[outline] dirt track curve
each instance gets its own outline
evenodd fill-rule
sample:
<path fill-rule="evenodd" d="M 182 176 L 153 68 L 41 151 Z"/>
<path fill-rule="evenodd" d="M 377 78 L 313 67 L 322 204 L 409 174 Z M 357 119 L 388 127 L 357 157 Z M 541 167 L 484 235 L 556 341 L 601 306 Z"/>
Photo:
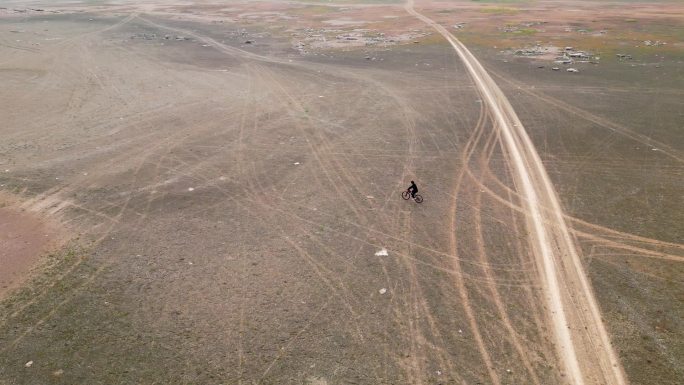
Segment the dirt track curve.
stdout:
<path fill-rule="evenodd" d="M 408 0 L 405 6 L 406 11 L 434 28 L 450 43 L 464 63 L 477 87 L 486 107 L 493 116 L 507 152 L 509 164 L 514 172 L 516 185 L 523 197 L 530 240 L 542 279 L 556 342 L 556 348 L 570 384 L 584 384 L 595 378 L 606 384 L 625 384 L 626 380 L 621 366 L 611 345 L 596 302 L 573 241 L 567 228 L 557 195 L 541 161 L 524 127 L 506 97 L 484 68 L 463 44 L 443 27 L 415 10 L 413 0 Z"/>

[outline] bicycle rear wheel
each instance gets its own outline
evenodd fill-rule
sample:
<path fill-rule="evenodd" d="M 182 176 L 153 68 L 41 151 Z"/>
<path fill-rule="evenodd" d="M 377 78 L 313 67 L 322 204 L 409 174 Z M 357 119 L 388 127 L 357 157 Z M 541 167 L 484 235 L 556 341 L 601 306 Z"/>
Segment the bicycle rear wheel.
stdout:
<path fill-rule="evenodd" d="M 423 199 L 421 195 L 416 194 L 414 200 L 415 198 L 416 203 L 422 203 L 423 201 Z"/>
<path fill-rule="evenodd" d="M 408 200 L 411 196 L 411 194 L 407 191 L 403 191 L 401 195 L 404 200 Z"/>

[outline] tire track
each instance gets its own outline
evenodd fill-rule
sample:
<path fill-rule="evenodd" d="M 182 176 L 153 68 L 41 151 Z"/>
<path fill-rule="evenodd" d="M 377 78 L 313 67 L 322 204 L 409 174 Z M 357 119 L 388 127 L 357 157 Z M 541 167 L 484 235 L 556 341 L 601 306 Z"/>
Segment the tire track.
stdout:
<path fill-rule="evenodd" d="M 555 192 L 531 141 L 510 104 L 501 91 L 474 56 L 451 34 L 442 26 L 413 9 L 413 0 L 408 0 L 405 6 L 407 12 L 431 26 L 449 42 L 464 62 L 494 117 L 510 156 L 518 187 L 527 199 L 525 204 L 532 244 L 538 261 L 547 296 L 547 301 L 551 311 L 550 317 L 557 342 L 557 351 L 570 383 L 578 385 L 585 383 L 587 373 L 598 374 L 609 384 L 626 384 L 623 372 L 602 321 L 599 309 L 564 220 L 562 211 Z M 581 328 L 568 329 L 568 313 L 587 328 L 578 333 Z M 582 305 L 574 307 L 568 298 L 563 298 L 563 289 L 569 290 Z M 540 207 L 545 204 L 552 208 L 552 213 L 544 215 Z M 579 343 L 585 338 L 592 342 L 596 338 L 601 343 L 586 345 Z M 560 258 L 570 258 L 570 264 L 560 264 Z M 545 223 L 545 216 L 551 224 Z"/>

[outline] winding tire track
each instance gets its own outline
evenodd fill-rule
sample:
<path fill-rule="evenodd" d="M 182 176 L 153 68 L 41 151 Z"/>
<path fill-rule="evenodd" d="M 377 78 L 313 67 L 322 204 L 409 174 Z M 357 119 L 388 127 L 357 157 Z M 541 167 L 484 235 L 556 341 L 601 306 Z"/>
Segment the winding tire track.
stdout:
<path fill-rule="evenodd" d="M 596 376 L 600 376 L 599 382 L 611 385 L 622 385 L 627 383 L 623 370 L 613 350 L 597 304 L 574 243 L 564 219 L 564 215 L 554 189 L 538 154 L 518 117 L 506 97 L 484 68 L 466 47 L 442 26 L 415 10 L 413 0 L 407 0 L 405 10 L 437 31 L 449 42 L 463 62 L 494 119 L 504 145 L 509 154 L 517 188 L 521 190 L 527 221 L 530 242 L 541 274 L 550 320 L 553 326 L 556 349 L 569 384 L 579 385 L 594 381 Z M 580 325 L 570 324 L 568 315 Z"/>

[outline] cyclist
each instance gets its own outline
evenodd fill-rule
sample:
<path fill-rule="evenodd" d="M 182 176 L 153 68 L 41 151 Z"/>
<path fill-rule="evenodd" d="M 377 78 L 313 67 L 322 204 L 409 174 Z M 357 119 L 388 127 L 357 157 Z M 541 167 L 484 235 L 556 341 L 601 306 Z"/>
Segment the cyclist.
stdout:
<path fill-rule="evenodd" d="M 415 196 L 418 191 L 418 189 L 414 181 L 411 181 L 411 184 L 407 190 L 408 191 L 411 193 L 412 198 L 414 198 L 415 200 Z"/>

